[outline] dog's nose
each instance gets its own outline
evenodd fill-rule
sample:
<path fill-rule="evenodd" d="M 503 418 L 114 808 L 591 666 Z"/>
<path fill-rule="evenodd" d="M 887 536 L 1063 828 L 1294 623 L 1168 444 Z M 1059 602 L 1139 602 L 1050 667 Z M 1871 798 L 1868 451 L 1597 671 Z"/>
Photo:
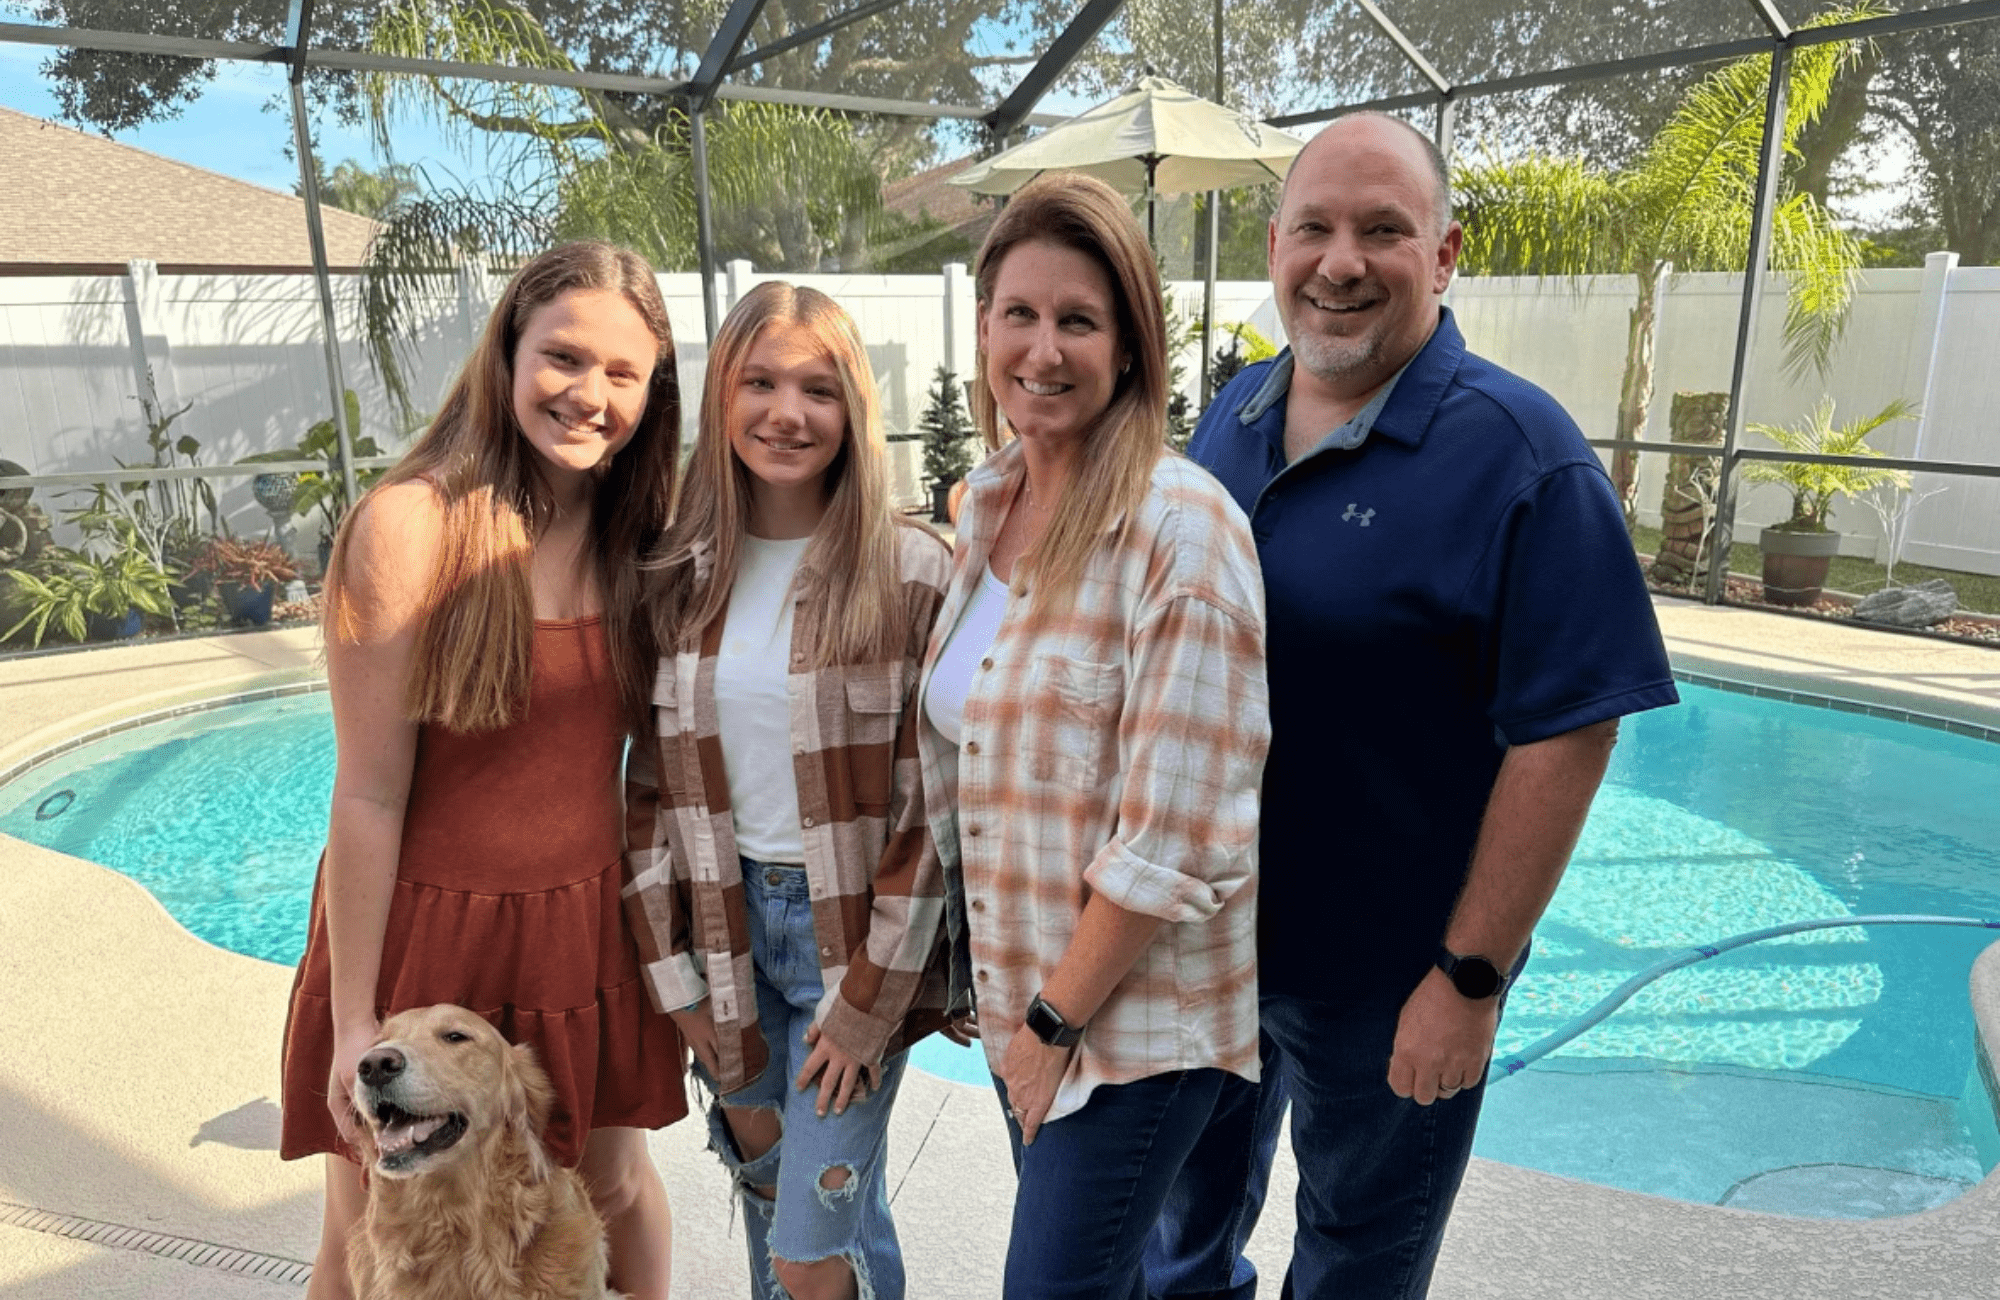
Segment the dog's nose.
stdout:
<path fill-rule="evenodd" d="M 400 1051 L 392 1047 L 379 1047 L 364 1055 L 358 1066 L 359 1077 L 365 1085 L 380 1088 L 402 1073 L 406 1065 L 406 1059 Z"/>

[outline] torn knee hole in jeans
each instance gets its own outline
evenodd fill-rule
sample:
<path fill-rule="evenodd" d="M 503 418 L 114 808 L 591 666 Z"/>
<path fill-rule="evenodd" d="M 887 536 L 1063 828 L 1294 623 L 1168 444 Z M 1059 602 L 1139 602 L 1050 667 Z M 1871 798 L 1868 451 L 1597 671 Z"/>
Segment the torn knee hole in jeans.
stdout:
<path fill-rule="evenodd" d="M 875 1300 L 876 1293 L 868 1270 L 865 1256 L 858 1253 L 838 1252 L 813 1260 L 781 1260 L 775 1255 L 769 1256 L 770 1273 L 775 1282 L 779 1280 L 780 1265 L 809 1265 L 819 1263 L 826 1259 L 838 1258 L 847 1264 L 856 1284 L 857 1300 Z M 780 1291 L 788 1295 L 788 1288 Z"/>
<path fill-rule="evenodd" d="M 835 1163 L 822 1168 L 816 1189 L 819 1200 L 825 1208 L 832 1209 L 840 1202 L 852 1199 L 855 1193 L 856 1185 L 851 1166 Z"/>

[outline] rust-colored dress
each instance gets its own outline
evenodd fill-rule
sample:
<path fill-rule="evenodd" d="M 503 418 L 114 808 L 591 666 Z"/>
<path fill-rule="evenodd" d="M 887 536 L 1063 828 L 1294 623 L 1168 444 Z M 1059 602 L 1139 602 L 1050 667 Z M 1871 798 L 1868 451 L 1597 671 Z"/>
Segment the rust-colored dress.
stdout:
<path fill-rule="evenodd" d="M 641 982 L 637 952 L 622 912 L 621 713 L 601 622 L 593 619 L 536 622 L 530 703 L 524 719 L 498 732 L 458 734 L 433 725 L 421 729 L 377 987 L 378 1013 L 457 1002 L 485 1016 L 511 1042 L 531 1041 L 558 1094 L 544 1140 L 554 1158 L 573 1167 L 592 1127 L 660 1127 L 686 1115 L 680 1042 L 670 1019 L 653 1011 Z M 284 1042 L 282 1158 L 333 1152 L 356 1158 L 338 1137 L 325 1101 L 332 1054 L 331 975 L 321 868 L 315 887 L 308 946 L 295 977 Z"/>

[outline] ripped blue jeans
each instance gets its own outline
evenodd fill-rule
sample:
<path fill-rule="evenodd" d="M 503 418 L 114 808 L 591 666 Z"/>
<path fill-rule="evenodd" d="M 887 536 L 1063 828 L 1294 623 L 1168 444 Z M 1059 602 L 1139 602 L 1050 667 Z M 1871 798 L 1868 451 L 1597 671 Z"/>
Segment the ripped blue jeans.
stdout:
<path fill-rule="evenodd" d="M 770 1049 L 770 1062 L 759 1077 L 720 1100 L 729 1106 L 777 1110 L 784 1126 L 780 1141 L 757 1160 L 743 1161 L 718 1104 L 709 1109 L 710 1142 L 732 1173 L 744 1212 L 755 1300 L 788 1300 L 773 1268 L 772 1256 L 802 1264 L 842 1255 L 853 1269 L 861 1300 L 904 1300 L 904 1264 L 889 1208 L 885 1174 L 888 1119 L 907 1056 L 899 1052 L 883 1062 L 882 1087 L 849 1104 L 843 1114 L 816 1115 L 818 1080 L 804 1092 L 792 1086 L 810 1051 L 803 1038 L 824 992 L 805 868 L 744 859 L 741 864 L 760 1025 Z M 823 1187 L 821 1178 L 844 1167 L 849 1173 L 843 1187 Z M 776 1200 L 766 1200 L 751 1188 L 776 1186 Z"/>

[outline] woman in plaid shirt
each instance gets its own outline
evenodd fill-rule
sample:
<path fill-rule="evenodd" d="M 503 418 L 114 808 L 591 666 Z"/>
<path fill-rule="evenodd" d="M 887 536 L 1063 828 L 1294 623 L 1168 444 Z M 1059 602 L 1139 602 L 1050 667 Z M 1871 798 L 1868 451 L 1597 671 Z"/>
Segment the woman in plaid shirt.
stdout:
<path fill-rule="evenodd" d="M 887 1119 L 910 1043 L 943 1023 L 942 879 L 925 825 L 915 738 L 914 685 L 950 561 L 939 538 L 894 513 L 888 501 L 886 451 L 869 360 L 851 317 L 818 291 L 773 281 L 756 286 L 726 318 L 711 352 L 698 444 L 648 593 L 662 649 L 653 692 L 656 739 L 634 745 L 628 767 L 628 902 L 655 1005 L 672 1015 L 720 1103 L 710 1112 L 711 1142 L 733 1173 L 745 1211 L 753 1294 L 764 1300 L 904 1296 L 904 1270 L 882 1183 Z"/>
<path fill-rule="evenodd" d="M 1053 172 L 1017 192 L 991 228 L 976 269 L 980 374 L 974 414 L 996 452 L 970 476 L 951 582 L 926 661 L 920 741 L 930 822 L 945 873 L 956 983 L 967 985 L 1008 1122 L 1019 1181 L 1004 1285 L 1007 1297 L 1142 1297 L 1141 1248 L 1228 1072 L 1255 1079 L 1258 1066 L 1254 897 L 1258 790 L 1268 738 L 1260 576 L 1248 524 L 1219 483 L 1164 445 L 1169 370 L 1161 290 L 1151 254 L 1123 199 L 1092 178 Z"/>

